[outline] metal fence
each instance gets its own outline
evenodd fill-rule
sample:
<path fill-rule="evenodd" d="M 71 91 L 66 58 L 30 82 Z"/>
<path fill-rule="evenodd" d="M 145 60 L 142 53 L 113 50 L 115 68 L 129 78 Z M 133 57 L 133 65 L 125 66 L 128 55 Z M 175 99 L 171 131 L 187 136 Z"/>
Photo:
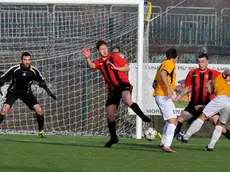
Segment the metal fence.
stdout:
<path fill-rule="evenodd" d="M 153 20 L 151 28 L 152 34 L 152 39 L 159 43 L 163 45 L 171 44 L 186 45 L 184 44 L 191 45 L 200 45 L 206 44 L 217 45 L 218 36 L 217 33 L 217 13 L 214 8 L 189 7 L 172 7 L 170 6 L 166 8 L 166 14 L 160 16 Z M 158 33 L 154 32 L 152 31 L 158 30 Z M 153 22 L 157 21 L 157 23 Z"/>
<path fill-rule="evenodd" d="M 48 46 L 50 30 L 47 30 L 51 27 L 47 26 L 50 23 L 49 18 L 48 6 L 44 5 L 37 8 L 32 7 L 34 6 L 16 6 L 0 5 L 0 53 L 2 57 L 7 56 L 13 56 L 15 52 L 24 51 L 23 48 L 21 49 L 20 47 L 27 47 L 31 49 L 35 54 L 44 47 Z M 12 60 L 12 58 L 8 59 Z M 7 61 L 7 59 L 3 60 Z"/>
<path fill-rule="evenodd" d="M 174 7 L 170 6 L 166 8 L 166 13 L 155 18 L 151 23 L 151 35 L 150 39 L 154 42 L 160 45 L 173 45 L 194 46 L 205 45 L 210 46 L 208 45 L 217 46 L 229 46 L 230 40 L 230 8 L 226 8 L 222 9 L 220 15 L 215 8 L 197 7 Z M 152 18 L 162 13 L 162 10 L 159 6 L 159 13 L 153 13 Z M 156 6 L 152 8 L 156 10 Z"/>
<path fill-rule="evenodd" d="M 230 8 L 225 8 L 221 10 L 221 29 L 220 40 L 220 44 L 223 46 L 229 46 L 230 44 Z"/>
<path fill-rule="evenodd" d="M 41 43 L 49 42 L 53 43 L 54 38 L 58 41 L 60 38 L 83 39 L 88 41 L 90 39 L 107 38 L 109 33 L 109 28 L 108 21 L 102 16 L 108 8 L 101 6 L 97 6 L 91 11 L 83 11 L 83 7 L 76 10 L 76 8 L 65 7 L 65 11 L 61 6 L 45 6 L 34 9 L 34 7 L 22 7 L 14 6 L 9 7 L 2 5 L 0 7 L 0 37 L 1 43 L 8 39 L 12 39 L 15 41 L 20 38 L 27 39 L 32 39 Z M 150 37 L 152 42 L 162 45 L 173 44 L 193 46 L 191 45 L 221 45 L 228 46 L 230 37 L 229 23 L 230 9 L 226 8 L 222 9 L 219 17 L 215 8 L 196 7 L 174 7 L 170 6 L 166 8 L 166 13 L 162 15 L 162 8 L 158 6 L 152 6 L 152 18 L 155 18 L 150 23 Z M 137 8 L 132 8 L 128 7 L 126 11 L 121 11 L 118 7 L 112 6 L 108 12 L 113 13 L 115 23 L 116 22 L 124 22 L 123 27 L 135 27 L 131 25 L 126 25 L 125 19 L 120 15 L 134 17 L 137 15 Z M 92 31 L 92 26 L 103 28 L 101 31 L 96 34 Z M 92 23 L 85 24 L 82 20 L 88 20 Z M 88 35 L 89 37 L 84 37 L 84 35 Z M 97 16 L 94 15 L 96 10 Z M 121 23 L 118 24 L 121 28 Z"/>

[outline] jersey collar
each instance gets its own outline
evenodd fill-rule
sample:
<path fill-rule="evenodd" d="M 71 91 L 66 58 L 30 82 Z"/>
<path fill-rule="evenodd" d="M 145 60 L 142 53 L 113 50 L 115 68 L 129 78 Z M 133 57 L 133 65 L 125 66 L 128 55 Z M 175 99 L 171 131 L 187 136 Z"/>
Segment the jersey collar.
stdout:
<path fill-rule="evenodd" d="M 27 71 L 31 69 L 31 65 L 27 68 L 21 63 L 20 62 L 20 66 L 23 71 Z"/>

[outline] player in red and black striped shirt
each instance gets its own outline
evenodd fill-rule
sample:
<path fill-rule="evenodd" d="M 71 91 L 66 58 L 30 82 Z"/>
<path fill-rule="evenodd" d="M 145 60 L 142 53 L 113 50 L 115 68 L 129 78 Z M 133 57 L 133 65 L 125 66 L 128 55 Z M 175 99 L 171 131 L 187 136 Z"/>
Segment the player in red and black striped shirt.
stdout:
<path fill-rule="evenodd" d="M 97 42 L 96 47 L 99 52 L 100 58 L 92 62 L 90 59 L 90 52 L 88 49 L 84 48 L 82 52 L 86 59 L 88 65 L 90 69 L 95 69 L 100 70 L 104 78 L 107 87 L 109 91 L 108 96 L 106 103 L 107 118 L 108 122 L 108 126 L 111 137 L 111 139 L 106 143 L 104 147 L 110 147 L 114 144 L 118 142 L 118 139 L 116 134 L 115 113 L 118 106 L 121 98 L 122 98 L 123 102 L 127 105 L 144 121 L 149 123 L 151 121 L 142 111 L 137 104 L 132 101 L 131 98 L 132 87 L 125 72 L 129 71 L 129 66 L 126 60 L 121 57 L 117 54 L 113 53 L 114 54 L 109 54 L 108 46 L 106 42 L 101 40 Z"/>
<path fill-rule="evenodd" d="M 204 53 L 203 53 L 199 55 L 197 60 L 198 62 L 199 67 L 194 69 L 190 70 L 186 78 L 185 83 L 185 87 L 183 91 L 173 100 L 177 101 L 181 98 L 186 94 L 191 91 L 191 99 L 188 105 L 181 114 L 182 115 L 178 117 L 178 123 L 177 127 L 175 131 L 175 137 L 180 131 L 183 123 L 187 121 L 191 122 L 198 118 L 202 113 L 202 111 L 205 105 L 206 105 L 214 98 L 214 94 L 209 94 L 206 88 L 206 85 L 209 80 L 214 80 L 220 73 L 219 71 L 208 68 L 208 55 Z M 214 124 L 215 124 L 219 117 L 220 116 L 216 115 L 209 120 Z M 230 139 L 230 131 L 223 129 L 223 133 L 226 137 Z"/>

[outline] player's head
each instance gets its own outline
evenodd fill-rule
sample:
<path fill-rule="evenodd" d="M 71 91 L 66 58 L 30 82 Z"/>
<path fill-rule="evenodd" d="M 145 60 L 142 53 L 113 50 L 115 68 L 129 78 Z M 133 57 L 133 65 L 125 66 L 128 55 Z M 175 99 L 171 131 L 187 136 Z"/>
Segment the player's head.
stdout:
<path fill-rule="evenodd" d="M 112 50 L 112 52 L 116 54 L 120 53 L 120 47 L 116 46 L 114 46 Z"/>
<path fill-rule="evenodd" d="M 199 55 L 197 60 L 199 67 L 200 71 L 201 69 L 202 71 L 207 69 L 208 63 L 208 55 L 205 53 L 203 53 Z"/>
<path fill-rule="evenodd" d="M 230 70 L 225 70 L 222 75 L 227 82 L 230 82 Z"/>
<path fill-rule="evenodd" d="M 103 57 L 107 57 L 109 53 L 108 46 L 108 45 L 105 41 L 101 40 L 97 42 L 96 47 L 99 52 L 100 56 Z"/>
<path fill-rule="evenodd" d="M 166 51 L 166 56 L 167 60 L 173 59 L 171 60 L 177 60 L 178 59 L 177 50 L 173 48 L 170 49 Z"/>
<path fill-rule="evenodd" d="M 26 52 L 25 52 L 21 55 L 21 59 L 23 66 L 27 68 L 30 67 L 31 61 L 31 57 L 30 53 Z"/>

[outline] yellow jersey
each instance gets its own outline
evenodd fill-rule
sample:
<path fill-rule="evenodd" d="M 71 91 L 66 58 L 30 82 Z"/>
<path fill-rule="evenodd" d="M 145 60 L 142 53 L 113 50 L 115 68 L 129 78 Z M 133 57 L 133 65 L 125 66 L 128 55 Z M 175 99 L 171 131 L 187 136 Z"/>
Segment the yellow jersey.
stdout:
<path fill-rule="evenodd" d="M 158 69 L 155 77 L 154 81 L 156 85 L 155 91 L 154 89 L 152 96 L 166 96 L 168 95 L 166 86 L 165 85 L 162 79 L 160 74 L 162 70 L 164 70 L 166 71 L 168 75 L 167 74 L 168 83 L 172 91 L 173 92 L 174 92 L 176 80 L 176 73 L 175 62 L 172 60 L 165 60 Z"/>
<path fill-rule="evenodd" d="M 217 76 L 213 82 L 214 90 L 214 92 L 215 96 L 224 95 L 230 97 L 230 86 L 226 80 L 224 79 L 222 74 L 221 74 Z"/>

